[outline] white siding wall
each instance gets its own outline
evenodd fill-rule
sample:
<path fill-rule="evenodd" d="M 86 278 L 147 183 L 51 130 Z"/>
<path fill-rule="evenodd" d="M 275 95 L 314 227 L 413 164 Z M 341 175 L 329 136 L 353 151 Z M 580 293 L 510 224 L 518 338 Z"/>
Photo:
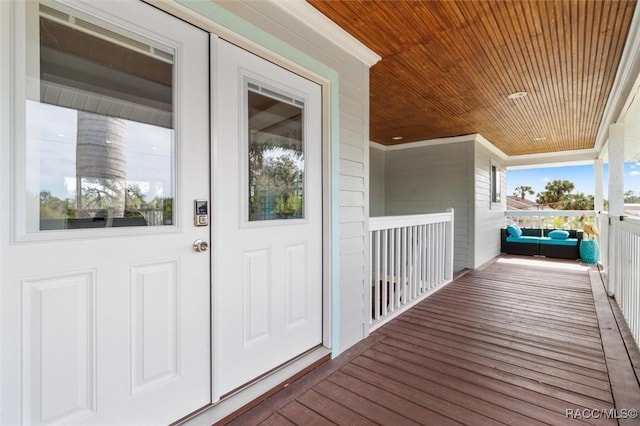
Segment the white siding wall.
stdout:
<path fill-rule="evenodd" d="M 470 242 L 474 198 L 473 193 L 473 164 L 474 160 L 473 141 L 388 151 L 386 153 L 386 215 L 416 214 L 440 212 L 449 207 L 453 207 L 455 211 L 454 271 L 473 266 Z"/>
<path fill-rule="evenodd" d="M 385 151 L 371 147 L 369 149 L 370 157 L 370 183 L 369 187 L 370 205 L 370 217 L 384 216 L 386 213 L 385 205 L 386 201 L 386 180 L 385 161 L 386 155 Z"/>
<path fill-rule="evenodd" d="M 340 307 L 339 351 L 343 351 L 365 337 L 364 303 L 365 297 L 365 280 L 368 276 L 368 251 L 364 251 L 368 244 L 369 196 L 368 192 L 369 130 L 369 70 L 366 65 L 340 49 L 286 13 L 267 2 L 253 1 L 219 1 L 221 6 L 279 39 L 285 43 L 326 65 L 339 73 L 339 114 L 340 198 L 340 265 Z"/>
<path fill-rule="evenodd" d="M 473 236 L 473 268 L 478 267 L 500 254 L 500 244 L 499 229 L 504 225 L 504 213 L 506 206 L 506 173 L 505 162 L 480 143 L 476 143 L 474 147 L 475 155 L 475 171 L 474 175 L 475 189 L 475 205 L 474 216 L 475 230 Z M 492 159 L 495 165 L 500 166 L 501 188 L 501 204 L 491 204 L 490 181 Z"/>

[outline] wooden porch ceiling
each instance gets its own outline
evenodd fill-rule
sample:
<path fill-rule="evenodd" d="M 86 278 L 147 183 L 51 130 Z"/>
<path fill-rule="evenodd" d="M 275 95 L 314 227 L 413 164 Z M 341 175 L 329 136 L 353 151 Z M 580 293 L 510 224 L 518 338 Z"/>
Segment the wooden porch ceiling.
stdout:
<path fill-rule="evenodd" d="M 385 145 L 479 133 L 508 155 L 518 155 L 594 148 L 598 131 L 628 32 L 637 0 L 493 0 L 407 1 L 355 0 L 343 1 L 307 0 L 317 9 L 383 58 L 371 69 L 370 139 Z M 528 92 L 526 97 L 513 100 L 507 96 L 516 92 Z"/>
<path fill-rule="evenodd" d="M 505 262 L 495 262 L 484 270 L 474 270 L 450 284 L 378 330 L 337 358 L 323 365 L 231 422 L 238 425 L 349 424 L 439 424 L 516 424 L 521 425 L 618 424 L 614 418 L 586 418 L 593 410 L 636 409 L 640 407 L 640 390 L 634 369 L 638 359 L 638 351 L 625 328 L 618 330 L 612 309 L 601 282 L 590 279 L 588 270 L 576 270 L 577 262 L 512 257 Z M 571 420 L 567 412 L 587 415 L 580 420 Z M 619 424 L 638 424 L 639 419 L 625 419 Z M 630 349 L 627 356 L 625 338 Z"/>

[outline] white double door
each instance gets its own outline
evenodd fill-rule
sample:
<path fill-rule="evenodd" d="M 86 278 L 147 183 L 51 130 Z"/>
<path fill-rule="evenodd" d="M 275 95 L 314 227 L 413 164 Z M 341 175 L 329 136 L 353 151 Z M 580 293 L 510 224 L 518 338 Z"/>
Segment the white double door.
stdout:
<path fill-rule="evenodd" d="M 38 11 L 37 3 L 16 3 L 16 18 L 27 22 L 16 26 L 16 41 L 24 34 L 27 43 L 16 42 L 16 70 L 25 74 L 15 80 L 26 88 L 16 90 L 15 108 L 26 112 L 16 114 L 14 149 L 11 215 L 4 215 L 3 225 L 12 235 L 2 242 L 2 424 L 167 424 L 201 408 L 314 347 L 322 342 L 322 245 L 321 96 L 319 86 L 141 2 L 49 2 Z M 97 172 L 85 179 L 79 174 L 81 127 L 94 115 L 108 115 L 109 136 L 102 140 L 108 150 L 119 144 L 120 133 L 127 134 L 121 154 L 127 155 L 124 216 L 111 206 L 98 209 L 88 203 L 105 202 L 97 194 L 118 192 L 115 180 Z M 194 200 L 209 200 L 211 225 L 195 226 Z M 195 241 L 209 242 L 210 251 L 194 251 Z M 95 42 L 99 48 L 83 49 L 82 44 Z M 29 76 L 34 62 L 42 71 Z M 38 28 L 53 37 L 37 36 Z M 68 79 L 64 72 L 79 72 Z M 121 82 L 133 74 L 128 86 Z"/>

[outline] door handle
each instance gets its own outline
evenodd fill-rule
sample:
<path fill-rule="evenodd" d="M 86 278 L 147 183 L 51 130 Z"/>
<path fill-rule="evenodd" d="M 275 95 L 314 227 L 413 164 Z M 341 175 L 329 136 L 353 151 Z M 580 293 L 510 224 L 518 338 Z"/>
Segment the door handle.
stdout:
<path fill-rule="evenodd" d="M 193 250 L 197 252 L 204 252 L 208 250 L 209 246 L 207 242 L 203 240 L 199 239 L 193 242 Z"/>

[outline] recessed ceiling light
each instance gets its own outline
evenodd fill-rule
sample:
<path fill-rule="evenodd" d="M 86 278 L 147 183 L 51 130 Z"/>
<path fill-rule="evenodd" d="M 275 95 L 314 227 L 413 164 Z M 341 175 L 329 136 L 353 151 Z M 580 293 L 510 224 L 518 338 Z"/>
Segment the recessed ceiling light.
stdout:
<path fill-rule="evenodd" d="M 528 95 L 528 93 L 526 92 L 515 92 L 508 95 L 508 99 L 519 99 L 524 97 Z"/>
<path fill-rule="evenodd" d="M 392 137 L 392 140 L 398 141 L 396 140 L 401 140 L 404 138 L 401 136 L 394 136 L 396 137 Z"/>
<path fill-rule="evenodd" d="M 542 141 L 548 139 L 544 136 L 540 137 L 538 137 L 534 138 L 534 141 Z"/>

